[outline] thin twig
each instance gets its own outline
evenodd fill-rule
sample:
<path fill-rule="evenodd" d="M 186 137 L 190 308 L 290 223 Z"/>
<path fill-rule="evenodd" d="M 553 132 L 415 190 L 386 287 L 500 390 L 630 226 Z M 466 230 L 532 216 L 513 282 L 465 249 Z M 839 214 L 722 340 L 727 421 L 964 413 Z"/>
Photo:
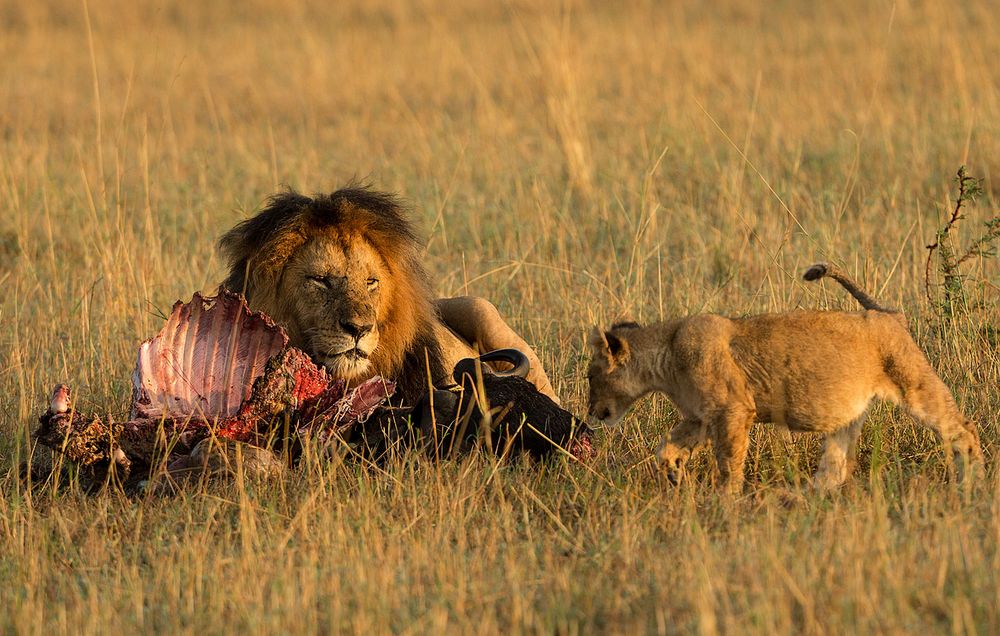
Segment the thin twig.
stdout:
<path fill-rule="evenodd" d="M 949 260 L 944 253 L 942 244 L 948 237 L 951 229 L 956 226 L 957 222 L 962 219 L 961 211 L 967 199 L 974 198 L 975 193 L 967 191 L 969 184 L 973 183 L 976 179 L 967 176 L 965 166 L 961 166 L 958 171 L 956 177 L 959 187 L 958 195 L 955 202 L 955 206 L 949 219 L 942 229 L 937 232 L 935 242 L 926 246 L 928 254 L 925 266 L 925 293 L 928 300 L 933 307 L 934 302 L 931 292 L 931 267 L 933 255 L 936 249 L 942 248 L 942 271 L 946 280 L 954 277 L 957 266 L 968 257 L 969 252 L 957 262 L 946 262 Z"/>

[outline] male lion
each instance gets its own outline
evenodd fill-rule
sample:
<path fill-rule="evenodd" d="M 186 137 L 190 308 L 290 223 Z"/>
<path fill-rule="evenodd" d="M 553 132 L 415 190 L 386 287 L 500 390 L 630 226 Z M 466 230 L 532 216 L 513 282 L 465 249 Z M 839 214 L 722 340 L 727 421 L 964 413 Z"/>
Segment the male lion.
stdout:
<path fill-rule="evenodd" d="M 667 395 L 683 418 L 667 436 L 657 455 L 672 483 L 679 483 L 686 460 L 704 441 L 711 440 L 724 487 L 733 490 L 742 484 L 749 429 L 753 422 L 774 422 L 795 431 L 827 432 L 824 453 L 813 481 L 819 489 L 837 488 L 848 476 L 865 417 L 873 397 L 898 402 L 951 449 L 959 478 L 983 461 L 977 430 L 959 411 L 952 396 L 911 337 L 901 316 L 880 306 L 840 270 L 822 262 L 806 270 L 805 280 L 817 280 L 827 275 L 842 284 L 866 309 L 860 312 L 798 311 L 733 319 L 712 315 L 696 315 L 646 327 L 631 323 L 616 324 L 608 332 L 595 328 L 591 337 L 592 357 L 589 368 L 589 415 L 616 424 L 636 400 L 656 390 Z"/>
<path fill-rule="evenodd" d="M 527 355 L 531 364 L 527 379 L 553 400 L 557 398 L 538 359 L 530 347 L 503 320 L 493 305 L 484 299 L 467 297 L 432 300 L 428 278 L 420 260 L 421 244 L 398 198 L 363 187 L 347 187 L 331 194 L 308 197 L 290 190 L 271 197 L 265 209 L 227 232 L 219 241 L 230 268 L 222 287 L 244 294 L 253 309 L 262 311 L 286 328 L 291 344 L 302 349 L 334 375 L 356 383 L 378 374 L 396 380 L 404 403 L 411 404 L 427 391 L 428 379 L 435 384 L 450 377 L 455 363 L 480 351 L 514 347 Z"/>

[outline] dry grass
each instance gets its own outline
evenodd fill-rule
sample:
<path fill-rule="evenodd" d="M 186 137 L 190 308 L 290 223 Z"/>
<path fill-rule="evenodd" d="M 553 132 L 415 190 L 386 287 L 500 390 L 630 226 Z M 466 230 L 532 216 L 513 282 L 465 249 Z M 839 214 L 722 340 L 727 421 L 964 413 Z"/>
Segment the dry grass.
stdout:
<path fill-rule="evenodd" d="M 706 482 L 671 490 L 647 460 L 673 413 L 663 400 L 651 400 L 629 418 L 622 433 L 602 436 L 603 454 L 591 465 L 495 465 L 485 456 L 437 466 L 411 456 L 377 473 L 348 464 L 306 467 L 283 484 L 235 484 L 168 500 L 130 501 L 111 494 L 88 498 L 70 487 L 31 494 L 12 473 L 0 478 L 0 632 L 210 631 L 497 632 L 919 632 L 990 633 L 1000 630 L 1000 484 L 992 467 L 998 438 L 997 263 L 983 260 L 972 268 L 983 309 L 939 329 L 922 294 L 924 244 L 942 221 L 954 170 L 963 162 L 986 181 L 986 197 L 964 223 L 970 229 L 997 208 L 1000 149 L 1000 31 L 989 1 L 572 3 L 403 1 L 190 3 L 98 2 L 0 2 L 0 438 L 3 473 L 23 457 L 25 439 L 52 383 L 68 380 L 100 412 L 124 413 L 135 345 L 156 330 L 169 303 L 222 280 L 213 240 L 281 184 L 325 192 L 358 175 L 409 197 L 429 238 L 427 261 L 442 295 L 466 291 L 490 297 L 539 349 L 570 409 L 583 410 L 584 328 L 626 314 L 641 320 L 701 310 L 734 314 L 799 307 L 851 307 L 840 288 L 803 285 L 796 274 L 813 259 L 834 259 L 856 273 L 888 303 L 905 308 L 915 334 L 968 413 L 980 420 L 992 471 L 967 497 L 947 481 L 941 451 L 899 411 L 881 407 L 871 419 L 854 482 L 837 495 L 817 498 L 802 487 L 816 459 L 816 440 L 755 430 L 745 498 L 720 501 Z"/>

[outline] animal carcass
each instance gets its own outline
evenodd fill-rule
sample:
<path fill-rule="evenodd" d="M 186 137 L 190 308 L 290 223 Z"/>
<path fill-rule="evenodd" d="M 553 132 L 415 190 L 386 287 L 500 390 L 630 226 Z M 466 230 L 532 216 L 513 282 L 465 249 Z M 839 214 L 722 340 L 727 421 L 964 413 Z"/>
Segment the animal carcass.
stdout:
<path fill-rule="evenodd" d="M 288 346 L 286 333 L 262 313 L 250 311 L 242 297 L 225 291 L 218 296 L 206 298 L 197 293 L 190 303 L 177 302 L 159 335 L 141 344 L 132 378 L 133 396 L 129 420 L 120 423 L 74 410 L 71 389 L 63 384 L 57 385 L 34 437 L 99 480 L 113 467 L 121 477 L 148 477 L 152 469 L 167 465 L 168 472 L 191 467 L 191 456 L 203 457 L 207 438 L 224 446 L 239 444 L 271 471 L 279 464 L 260 451 L 288 451 L 291 456 L 306 438 L 325 443 L 346 432 L 388 399 L 395 387 L 393 382 L 377 376 L 350 390 L 343 380 L 333 380 L 300 349 Z"/>
<path fill-rule="evenodd" d="M 583 460 L 592 454 L 587 428 L 523 379 L 527 360 L 519 351 L 505 350 L 460 362 L 455 371 L 456 386 L 429 393 L 427 399 L 409 409 L 390 402 L 395 389 L 394 381 L 376 376 L 353 388 L 330 376 L 301 350 L 288 345 L 287 334 L 264 314 L 250 310 L 241 296 L 226 292 L 212 298 L 196 294 L 189 303 L 177 302 L 159 335 L 141 344 L 132 378 L 132 404 L 127 421 L 119 422 L 76 411 L 69 386 L 57 385 L 34 437 L 78 466 L 97 485 L 113 474 L 126 483 L 146 480 L 152 475 L 182 476 L 222 470 L 232 456 L 241 456 L 246 470 L 262 474 L 278 473 L 295 463 L 306 443 L 328 448 L 335 439 L 346 442 L 353 451 L 374 460 L 384 457 L 389 448 L 423 445 L 439 458 L 443 451 L 467 450 L 475 440 L 486 438 L 494 450 L 526 450 L 539 457 L 561 447 Z M 496 372 L 480 363 L 501 360 L 515 364 L 512 372 Z"/>

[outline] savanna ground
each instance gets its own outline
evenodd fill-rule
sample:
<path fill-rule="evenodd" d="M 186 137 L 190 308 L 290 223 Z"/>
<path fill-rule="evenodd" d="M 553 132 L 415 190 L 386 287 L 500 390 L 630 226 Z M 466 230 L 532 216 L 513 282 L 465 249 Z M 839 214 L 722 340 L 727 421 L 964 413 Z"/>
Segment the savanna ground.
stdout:
<path fill-rule="evenodd" d="M 0 630 L 35 633 L 167 631 L 530 632 L 995 632 L 1000 630 L 1000 489 L 995 468 L 1000 403 L 996 261 L 971 259 L 966 287 L 975 307 L 944 324 L 924 294 L 924 248 L 945 218 L 958 165 L 985 179 L 985 195 L 959 227 L 970 238 L 997 209 L 1000 139 L 1000 32 L 990 1 L 560 3 L 423 1 L 186 3 L 106 1 L 79 3 L 5 1 L 0 6 L 0 485 Z M 230 484 L 169 499 L 129 500 L 112 493 L 87 497 L 71 484 L 32 492 L 16 479 L 28 435 L 53 383 L 68 381 L 96 411 L 124 416 L 136 345 L 156 331 L 173 300 L 216 287 L 224 272 L 213 242 L 283 183 L 310 192 L 332 190 L 355 176 L 407 196 L 428 240 L 426 263 L 439 293 L 489 296 L 539 350 L 567 406 L 585 410 L 585 329 L 621 316 L 644 320 L 700 311 L 740 314 L 808 307 L 855 308 L 838 286 L 802 284 L 798 274 L 812 260 L 835 259 L 887 303 L 904 308 L 913 332 L 968 414 L 981 422 L 990 474 L 965 494 L 949 480 L 942 451 L 899 410 L 880 406 L 869 421 L 853 482 L 832 496 L 813 495 L 805 487 L 819 450 L 817 439 L 754 429 L 745 495 L 730 501 L 712 493 L 707 460 L 696 463 L 701 480 L 670 489 L 649 459 L 673 412 L 662 398 L 645 401 L 618 432 L 601 432 L 596 462 L 496 463 L 483 455 L 440 465 L 409 456 L 376 472 L 348 462 L 305 467 L 280 484 Z"/>

